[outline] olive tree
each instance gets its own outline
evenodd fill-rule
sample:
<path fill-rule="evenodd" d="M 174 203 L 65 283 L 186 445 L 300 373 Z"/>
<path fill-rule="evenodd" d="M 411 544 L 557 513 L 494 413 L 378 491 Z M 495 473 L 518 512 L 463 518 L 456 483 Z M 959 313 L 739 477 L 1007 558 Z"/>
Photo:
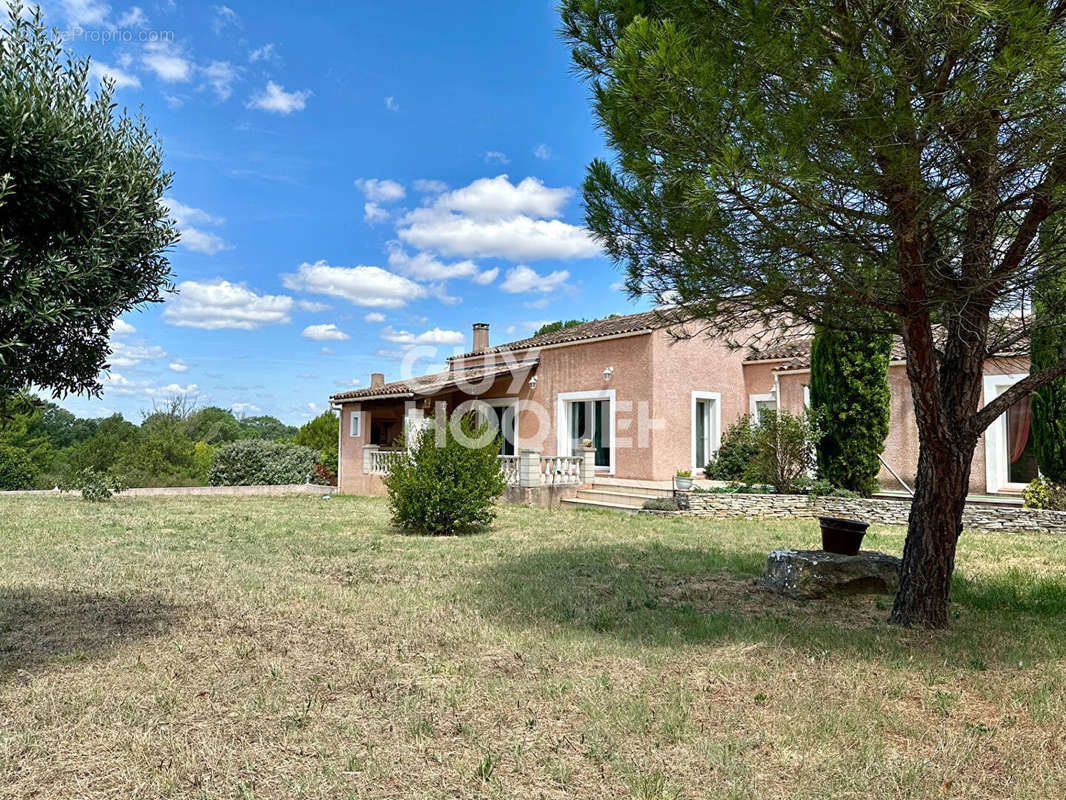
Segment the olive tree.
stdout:
<path fill-rule="evenodd" d="M 172 177 L 162 168 L 162 153 L 146 120 L 116 113 L 112 84 L 106 81 L 94 96 L 88 86 L 88 62 L 66 54 L 57 33 L 46 30 L 38 13 L 28 20 L 17 6 L 11 6 L 5 27 L 0 28 L 0 405 L 27 387 L 38 386 L 60 397 L 71 392 L 100 393 L 99 373 L 107 366 L 110 333 L 116 317 L 142 303 L 160 301 L 171 271 L 165 252 L 177 239 L 176 229 L 161 201 Z"/>

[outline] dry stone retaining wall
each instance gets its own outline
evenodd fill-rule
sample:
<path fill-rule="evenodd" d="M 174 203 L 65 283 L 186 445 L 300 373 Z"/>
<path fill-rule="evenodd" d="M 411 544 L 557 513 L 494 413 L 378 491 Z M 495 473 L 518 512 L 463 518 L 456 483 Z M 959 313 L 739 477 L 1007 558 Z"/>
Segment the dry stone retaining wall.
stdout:
<path fill-rule="evenodd" d="M 816 498 L 800 495 L 696 493 L 687 494 L 688 509 L 677 513 L 688 515 L 722 518 L 748 517 L 759 518 L 813 518 L 821 516 L 852 518 L 876 524 L 893 525 L 907 525 L 910 502 L 884 499 Z M 1013 532 L 1032 531 L 1066 534 L 1066 512 L 1061 512 L 972 504 L 964 511 L 964 526 L 971 529 Z"/>

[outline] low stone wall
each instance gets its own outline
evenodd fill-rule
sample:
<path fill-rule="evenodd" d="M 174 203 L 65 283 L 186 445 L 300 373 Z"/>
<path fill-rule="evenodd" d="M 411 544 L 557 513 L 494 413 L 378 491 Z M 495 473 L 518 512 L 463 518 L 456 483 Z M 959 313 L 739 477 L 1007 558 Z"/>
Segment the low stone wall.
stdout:
<path fill-rule="evenodd" d="M 191 495 L 225 496 L 244 495 L 272 496 L 296 494 L 324 494 L 336 492 L 335 487 L 313 484 L 295 484 L 289 485 L 223 486 L 205 486 L 154 488 L 134 488 L 125 490 L 117 496 L 124 497 L 182 496 Z M 27 495 L 67 497 L 81 499 L 80 491 L 59 492 L 52 490 L 30 490 L 22 491 L 0 492 L 0 495 Z"/>
<path fill-rule="evenodd" d="M 911 502 L 882 499 L 812 498 L 802 495 L 695 493 L 686 494 L 688 509 L 678 514 L 722 518 L 750 517 L 755 518 L 815 518 L 821 516 L 851 518 L 882 525 L 907 525 Z M 964 526 L 971 529 L 1016 532 L 1030 531 L 1066 534 L 1066 512 L 1011 508 L 975 504 L 967 507 L 964 513 Z"/>

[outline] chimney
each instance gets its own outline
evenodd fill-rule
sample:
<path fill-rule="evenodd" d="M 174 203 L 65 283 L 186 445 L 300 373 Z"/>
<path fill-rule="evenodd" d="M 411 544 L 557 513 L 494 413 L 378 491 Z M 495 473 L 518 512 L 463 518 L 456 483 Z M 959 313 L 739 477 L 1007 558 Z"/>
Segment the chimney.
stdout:
<path fill-rule="evenodd" d="M 479 353 L 489 350 L 489 325 L 485 323 L 475 323 L 473 326 L 473 345 L 472 352 Z"/>
<path fill-rule="evenodd" d="M 385 382 L 384 377 L 385 379 L 384 373 L 371 373 L 370 378 L 370 388 L 380 388 L 384 386 Z"/>

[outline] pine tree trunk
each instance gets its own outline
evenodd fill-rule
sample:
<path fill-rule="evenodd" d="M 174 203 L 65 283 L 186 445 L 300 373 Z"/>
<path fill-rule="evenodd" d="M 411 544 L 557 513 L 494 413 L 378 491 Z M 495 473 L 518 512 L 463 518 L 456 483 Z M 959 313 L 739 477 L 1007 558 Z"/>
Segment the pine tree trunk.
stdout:
<path fill-rule="evenodd" d="M 976 444 L 953 448 L 926 444 L 923 440 L 920 452 L 914 499 L 910 513 L 899 586 L 890 619 L 894 624 L 940 628 L 947 626 L 951 582 L 957 543 L 962 530 L 962 517 L 969 486 L 972 458 Z"/>

